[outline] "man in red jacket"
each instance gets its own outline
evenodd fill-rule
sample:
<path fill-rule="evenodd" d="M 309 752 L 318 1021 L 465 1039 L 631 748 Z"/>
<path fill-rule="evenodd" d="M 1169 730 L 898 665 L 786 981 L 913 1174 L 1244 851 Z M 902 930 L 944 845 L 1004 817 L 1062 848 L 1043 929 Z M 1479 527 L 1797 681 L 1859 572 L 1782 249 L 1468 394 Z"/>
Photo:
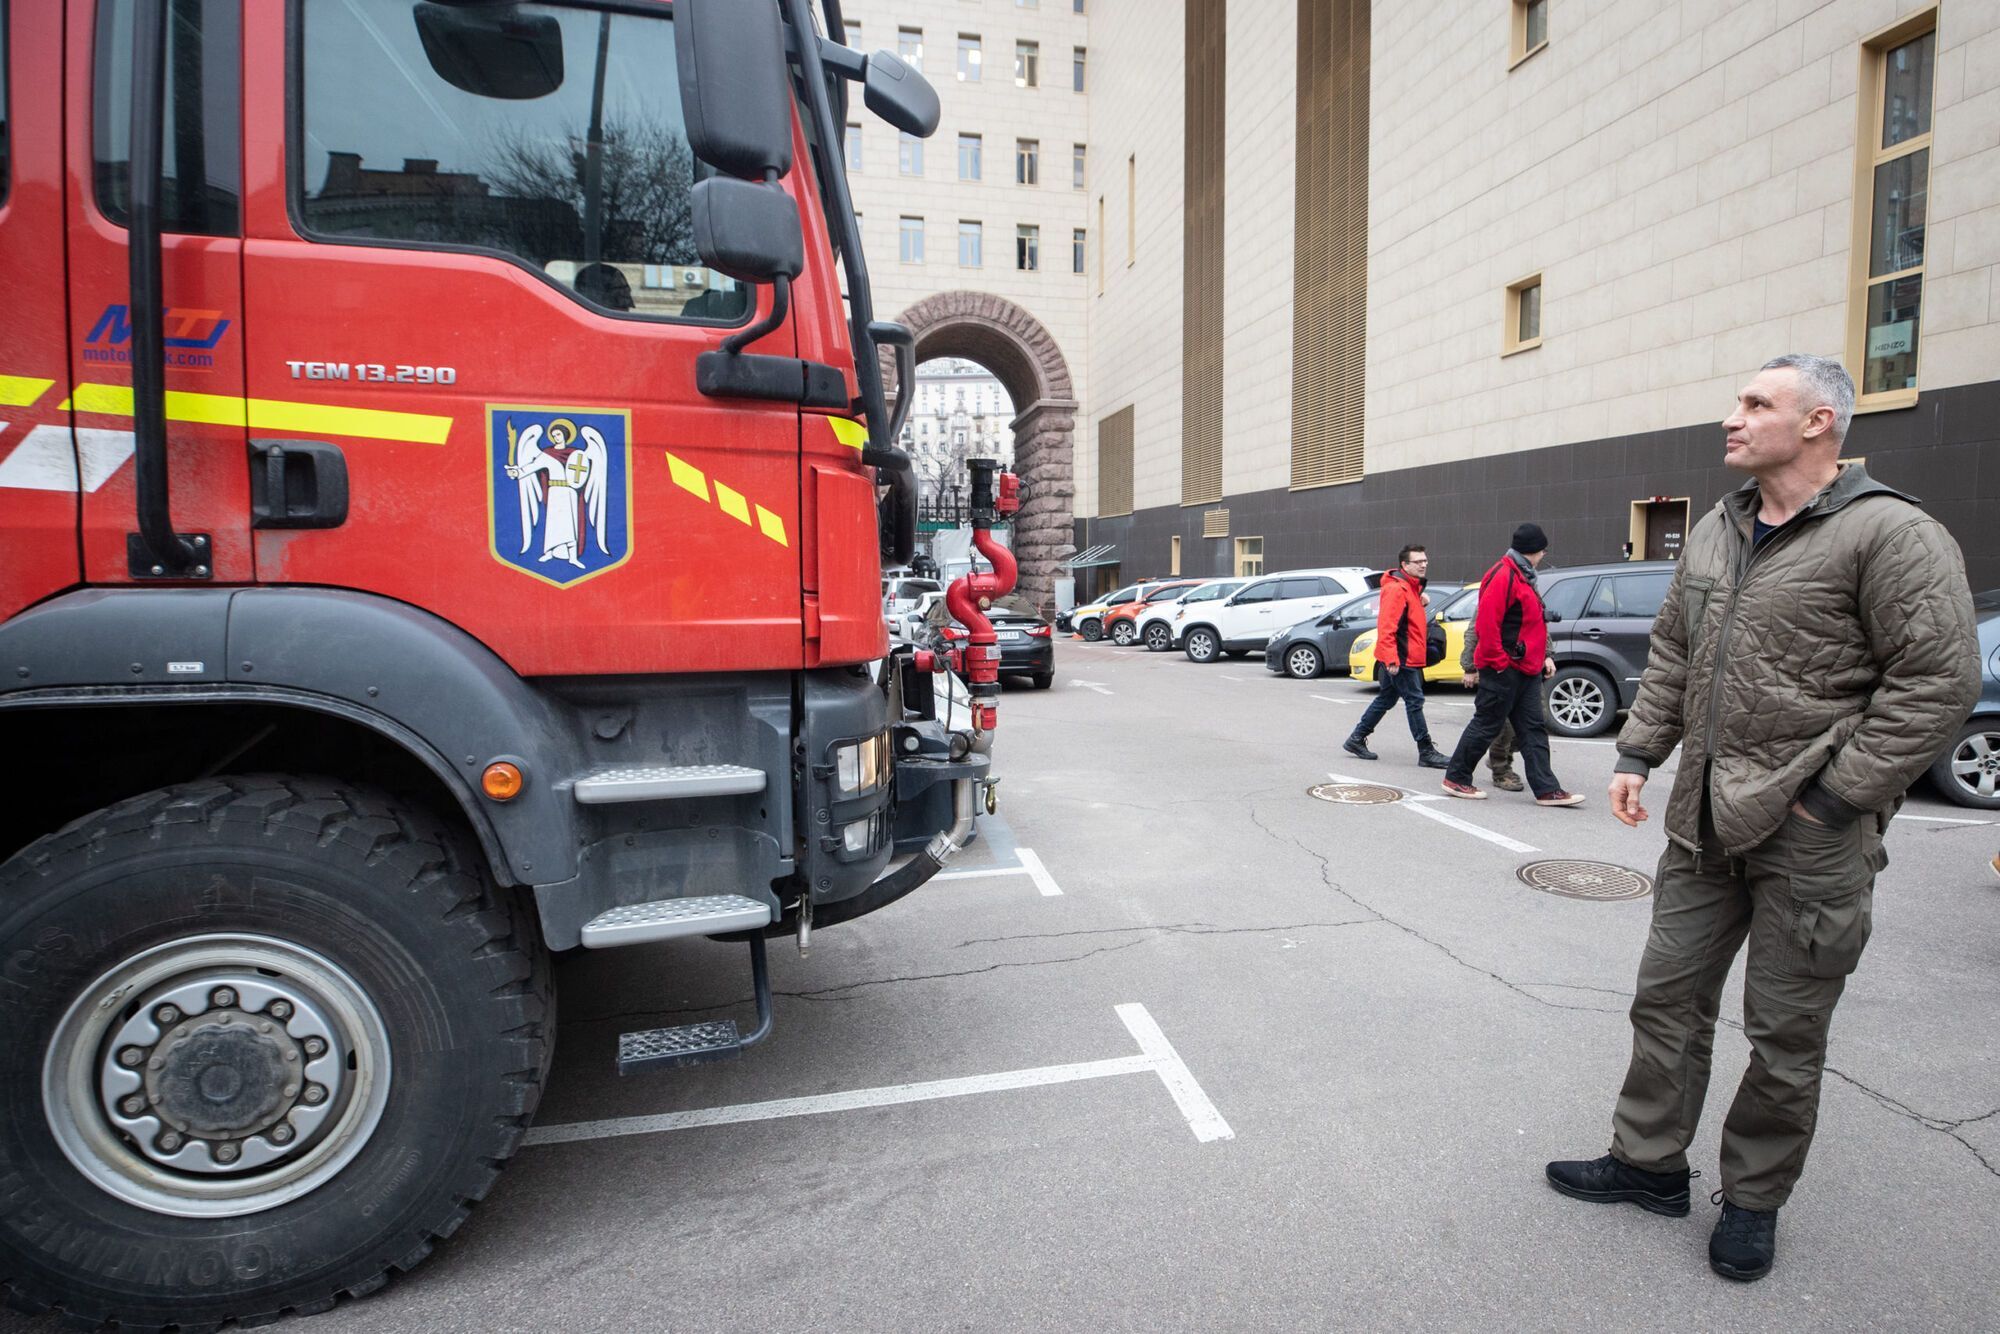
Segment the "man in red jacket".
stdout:
<path fill-rule="evenodd" d="M 1540 683 L 1555 670 L 1547 651 L 1546 615 L 1536 584 L 1536 571 L 1547 555 L 1548 539 L 1539 525 L 1531 522 L 1516 527 L 1511 548 L 1482 578 L 1475 624 L 1477 643 L 1475 662 L 1479 674 L 1474 717 L 1451 756 L 1442 785 L 1447 793 L 1461 798 L 1484 799 L 1487 794 L 1471 784 L 1475 766 L 1506 722 L 1512 723 L 1530 786 L 1539 806 L 1568 807 L 1583 805 L 1583 797 L 1563 790 L 1552 771 Z"/>
<path fill-rule="evenodd" d="M 1443 769 L 1449 761 L 1432 743 L 1423 711 L 1428 622 L 1424 593 L 1429 559 L 1422 545 L 1407 545 L 1400 551 L 1397 568 L 1386 572 L 1381 583 L 1375 656 L 1383 669 L 1381 688 L 1342 747 L 1345 752 L 1359 759 L 1375 760 L 1379 757 L 1365 744 L 1369 735 L 1400 698 L 1405 707 L 1411 732 L 1417 745 L 1420 766 Z"/>

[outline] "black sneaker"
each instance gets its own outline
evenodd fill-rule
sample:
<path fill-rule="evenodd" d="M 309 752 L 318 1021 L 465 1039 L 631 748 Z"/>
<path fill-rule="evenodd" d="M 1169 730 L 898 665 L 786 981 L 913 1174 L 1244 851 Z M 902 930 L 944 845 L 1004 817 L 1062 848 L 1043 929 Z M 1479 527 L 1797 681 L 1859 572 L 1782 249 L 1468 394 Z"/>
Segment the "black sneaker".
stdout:
<path fill-rule="evenodd" d="M 1350 736 L 1343 744 L 1342 749 L 1348 754 L 1360 759 L 1372 761 L 1379 759 L 1377 754 L 1367 747 L 1364 741 L 1357 737 Z"/>
<path fill-rule="evenodd" d="M 1558 1161 L 1547 1164 L 1546 1176 L 1553 1188 L 1570 1197 L 1593 1202 L 1634 1202 L 1650 1212 L 1682 1218 L 1690 1212 L 1689 1182 L 1693 1174 L 1689 1171 L 1657 1173 L 1634 1168 L 1608 1155 L 1589 1161 Z"/>
<path fill-rule="evenodd" d="M 1431 746 L 1420 751 L 1418 762 L 1421 767 L 1441 770 L 1448 769 L 1450 764 L 1450 758 L 1442 752 Z"/>
<path fill-rule="evenodd" d="M 1712 1269 L 1721 1276 L 1737 1281 L 1750 1282 L 1766 1276 L 1774 1266 L 1775 1236 L 1778 1210 L 1762 1211 L 1740 1208 L 1724 1198 L 1721 1202 L 1722 1211 L 1709 1241 L 1709 1256 Z"/>

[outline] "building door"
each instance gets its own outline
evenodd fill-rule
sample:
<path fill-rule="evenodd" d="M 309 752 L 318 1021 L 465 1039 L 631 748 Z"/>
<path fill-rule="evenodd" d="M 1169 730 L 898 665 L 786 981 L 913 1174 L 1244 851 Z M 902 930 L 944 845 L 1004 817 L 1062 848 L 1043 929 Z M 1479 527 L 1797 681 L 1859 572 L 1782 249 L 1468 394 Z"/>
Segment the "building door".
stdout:
<path fill-rule="evenodd" d="M 1647 560 L 1678 560 L 1687 528 L 1688 502 L 1684 500 L 1650 501 L 1644 507 L 1644 535 L 1643 558 Z"/>

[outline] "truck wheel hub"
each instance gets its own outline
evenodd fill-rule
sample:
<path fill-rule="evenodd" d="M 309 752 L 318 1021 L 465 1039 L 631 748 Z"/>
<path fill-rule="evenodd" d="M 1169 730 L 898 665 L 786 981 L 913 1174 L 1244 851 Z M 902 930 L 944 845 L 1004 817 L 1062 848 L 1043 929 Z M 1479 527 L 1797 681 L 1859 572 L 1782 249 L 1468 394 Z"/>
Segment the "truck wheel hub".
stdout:
<path fill-rule="evenodd" d="M 187 1217 L 234 1217 L 267 1209 L 318 1187 L 344 1167 L 365 1144 L 386 1103 L 390 1069 L 387 1030 L 372 1001 L 343 969 L 311 951 L 265 936 L 194 937 L 146 951 L 106 973 L 79 995 L 53 1035 L 44 1067 L 44 1106 L 59 1146 L 85 1176 L 112 1195 L 164 1214 Z"/>

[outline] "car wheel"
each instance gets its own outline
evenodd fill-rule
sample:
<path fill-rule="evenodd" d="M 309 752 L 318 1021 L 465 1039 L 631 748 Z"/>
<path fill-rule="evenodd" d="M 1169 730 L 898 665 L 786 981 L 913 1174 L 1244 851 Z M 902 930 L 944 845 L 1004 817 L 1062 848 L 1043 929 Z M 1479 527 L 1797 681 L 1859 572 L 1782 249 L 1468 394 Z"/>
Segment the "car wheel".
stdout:
<path fill-rule="evenodd" d="M 1988 810 L 2000 809 L 2000 714 L 1970 720 L 1930 769 L 1933 782 L 1948 799 L 1960 805 Z"/>
<path fill-rule="evenodd" d="M 1154 622 L 1146 627 L 1144 638 L 1145 647 L 1153 652 L 1166 651 L 1172 647 L 1172 634 L 1170 629 L 1162 623 Z"/>
<path fill-rule="evenodd" d="M 1220 646 L 1214 632 L 1204 627 L 1199 627 L 1187 632 L 1184 643 L 1184 652 L 1191 661 L 1204 664 L 1215 661 L 1220 655 Z"/>
<path fill-rule="evenodd" d="M 1297 644 L 1287 650 L 1284 657 L 1284 664 L 1287 675 L 1295 679 L 1313 679 L 1320 675 L 1322 668 L 1322 659 L 1317 649 L 1307 644 Z"/>
<path fill-rule="evenodd" d="M 1034 674 L 1031 678 L 1033 688 L 1039 690 L 1046 690 L 1052 686 L 1054 679 L 1054 672 Z"/>
<path fill-rule="evenodd" d="M 1084 640 L 1088 642 L 1097 642 L 1103 638 L 1103 629 L 1101 620 L 1097 618 L 1090 618 L 1081 623 L 1078 629 Z"/>
<path fill-rule="evenodd" d="M 1119 621 L 1111 633 L 1111 638 L 1115 645 L 1123 647 L 1131 645 L 1137 639 L 1137 630 L 1133 622 L 1128 619 Z"/>
<path fill-rule="evenodd" d="M 29 1311 L 59 1305 L 77 1325 L 194 1329 L 330 1308 L 341 1295 L 369 1293 L 456 1230 L 519 1145 L 537 1103 L 554 1036 L 553 991 L 529 906 L 489 879 L 477 848 L 423 811 L 384 794 L 320 779 L 256 776 L 208 779 L 140 795 L 84 818 L 0 863 L 0 954 L 16 981 L 0 989 L 0 1165 L 10 1226 L 0 1227 L 0 1290 Z"/>
<path fill-rule="evenodd" d="M 1545 714 L 1549 730 L 1555 735 L 1576 738 L 1591 737 L 1609 729 L 1616 717 L 1616 697 L 1610 679 L 1595 668 L 1574 665 L 1559 668 L 1545 688 Z"/>

